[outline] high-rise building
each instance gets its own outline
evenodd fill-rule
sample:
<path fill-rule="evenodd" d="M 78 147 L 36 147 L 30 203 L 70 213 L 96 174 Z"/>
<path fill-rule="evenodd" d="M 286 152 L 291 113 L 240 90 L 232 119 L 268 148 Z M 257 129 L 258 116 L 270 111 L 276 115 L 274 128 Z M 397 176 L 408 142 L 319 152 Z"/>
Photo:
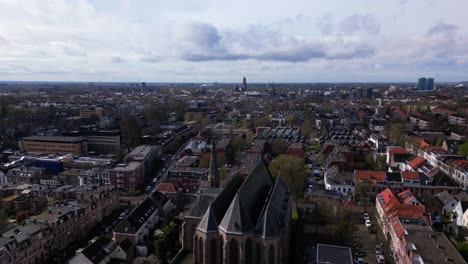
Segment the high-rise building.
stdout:
<path fill-rule="evenodd" d="M 434 79 L 432 78 L 428 78 L 426 82 L 426 89 L 424 90 L 434 90 Z"/>
<path fill-rule="evenodd" d="M 419 78 L 417 88 L 417 90 L 433 90 L 434 88 L 434 79 L 432 78 L 427 78 L 421 77 L 423 78 Z"/>
<path fill-rule="evenodd" d="M 426 78 L 419 78 L 417 88 L 417 90 L 424 90 L 424 88 L 426 85 Z"/>
<path fill-rule="evenodd" d="M 242 91 L 245 91 L 243 92 L 247 91 L 247 88 L 246 77 L 243 77 Z"/>

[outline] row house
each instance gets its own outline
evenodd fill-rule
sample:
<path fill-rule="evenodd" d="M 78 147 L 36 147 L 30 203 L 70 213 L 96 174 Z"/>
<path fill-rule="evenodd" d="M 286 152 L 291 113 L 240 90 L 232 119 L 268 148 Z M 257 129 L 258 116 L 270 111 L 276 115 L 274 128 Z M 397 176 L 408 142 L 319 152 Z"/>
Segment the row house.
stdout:
<path fill-rule="evenodd" d="M 446 150 L 443 149 L 443 147 L 438 147 L 430 146 L 425 149 L 424 153 L 424 157 L 431 166 L 439 168 L 442 171 L 449 176 L 456 182 L 465 190 L 468 188 L 468 180 L 467 175 L 468 161 L 464 157 L 460 155 L 448 154 Z"/>
<path fill-rule="evenodd" d="M 341 171 L 337 166 L 333 166 L 325 171 L 324 175 L 325 189 L 334 191 L 339 193 L 347 200 L 351 200 L 355 191 L 354 176 L 353 172 L 349 172 Z"/>
<path fill-rule="evenodd" d="M 421 195 L 424 191 L 428 191 L 432 194 L 436 194 L 443 191 L 446 191 L 454 195 L 459 193 L 463 190 L 459 186 L 449 181 L 440 180 L 439 178 L 433 179 L 429 179 L 422 173 L 411 171 L 393 172 L 362 170 L 355 170 L 354 173 L 355 195 L 355 200 L 359 200 L 364 196 L 373 200 L 377 194 L 388 188 L 389 188 L 396 192 L 400 192 L 408 190 L 417 195 Z"/>
<path fill-rule="evenodd" d="M 396 146 L 390 146 L 392 147 L 387 147 L 387 154 L 386 163 L 389 167 L 389 171 L 402 171 L 404 168 L 407 160 L 411 157 L 411 153 L 409 153 L 406 149 Z"/>
<path fill-rule="evenodd" d="M 390 140 L 384 136 L 380 134 L 374 134 L 376 133 L 372 134 L 371 134 L 368 140 L 372 145 L 371 146 L 374 151 L 378 154 L 384 154 L 387 152 L 387 148 L 388 146 L 392 146 L 392 144 Z"/>
<path fill-rule="evenodd" d="M 6 175 L 7 181 L 9 183 L 38 183 L 41 178 L 45 175 L 45 170 L 42 168 L 25 166 L 21 166 L 19 167 L 13 168 L 8 171 Z"/>
<path fill-rule="evenodd" d="M 466 117 L 458 115 L 453 114 L 448 116 L 448 123 L 451 125 L 455 125 L 462 126 L 466 125 Z"/>
<path fill-rule="evenodd" d="M 134 254 L 131 242 L 127 239 L 119 243 L 116 242 L 104 236 L 98 239 L 90 244 L 86 248 L 78 250 L 76 255 L 68 262 L 71 264 L 84 264 L 107 263 L 118 263 L 127 264 L 131 263 L 134 258 Z"/>
<path fill-rule="evenodd" d="M 178 185 L 186 192 L 196 192 L 199 188 L 201 181 L 207 180 L 207 175 L 208 169 L 204 168 L 190 167 L 173 167 L 168 170 L 168 176 L 167 174 L 168 179 L 173 179 L 177 180 Z"/>
<path fill-rule="evenodd" d="M 396 195 L 388 188 L 380 192 L 376 197 L 376 205 L 377 217 L 379 225 L 387 239 L 392 253 L 397 263 L 407 264 L 432 262 L 433 263 L 466 263 L 462 257 L 443 233 L 432 230 L 430 220 L 424 206 L 418 204 L 408 203 L 408 201 L 414 201 L 415 199 L 411 192 L 407 191 Z"/>
<path fill-rule="evenodd" d="M 55 236 L 52 228 L 44 224 L 36 223 L 29 223 L 23 226 L 18 226 L 1 234 L 0 241 L 0 263 L 9 263 L 13 264 L 20 263 L 47 263 L 47 261 L 56 250 L 53 243 L 54 237 Z"/>
<path fill-rule="evenodd" d="M 136 249 L 136 254 L 140 256 L 146 256 L 148 252 L 147 246 L 150 239 L 150 232 L 159 222 L 160 209 L 167 200 L 164 195 L 156 192 L 147 198 L 127 215 L 115 228 L 113 231 L 113 240 L 120 243 L 128 239 Z"/>
<path fill-rule="evenodd" d="M 431 125 L 431 121 L 421 116 L 421 117 L 410 116 L 410 122 L 417 127 L 417 128 L 421 130 L 425 130 L 429 129 L 430 125 Z"/>

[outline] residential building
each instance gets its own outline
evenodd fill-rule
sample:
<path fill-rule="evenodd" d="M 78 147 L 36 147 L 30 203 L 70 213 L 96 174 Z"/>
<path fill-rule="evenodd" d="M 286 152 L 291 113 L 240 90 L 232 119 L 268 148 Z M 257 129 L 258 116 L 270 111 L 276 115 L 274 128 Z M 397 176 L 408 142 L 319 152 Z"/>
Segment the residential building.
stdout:
<path fill-rule="evenodd" d="M 466 118 L 465 116 L 455 115 L 457 114 L 453 114 L 448 116 L 448 121 L 450 125 L 455 125 L 462 126 L 466 125 Z"/>
<path fill-rule="evenodd" d="M 387 238 L 392 253 L 395 259 L 396 263 L 408 264 L 419 263 L 444 263 L 448 262 L 455 263 L 466 263 L 460 254 L 443 233 L 432 230 L 431 223 L 423 205 L 404 204 L 405 195 L 395 195 L 390 189 L 386 189 L 378 194 L 376 198 L 376 206 L 378 217 L 378 222 L 380 227 Z M 412 196 L 412 194 L 407 195 Z"/>
<path fill-rule="evenodd" d="M 420 195 L 427 190 L 432 194 L 436 194 L 443 191 L 447 191 L 453 195 L 460 193 L 463 190 L 447 176 L 443 174 L 439 174 L 432 179 L 429 179 L 422 173 L 410 171 L 389 172 L 381 171 L 359 170 L 354 170 L 355 200 L 359 200 L 363 197 L 372 199 L 373 201 L 377 194 L 388 188 L 396 192 L 401 192 L 405 190 L 410 190 L 413 194 Z"/>
<path fill-rule="evenodd" d="M 92 264 L 119 263 L 131 263 L 134 257 L 132 243 L 127 239 L 119 243 L 116 242 L 106 237 L 101 237 L 93 242 L 85 248 L 78 250 L 76 256 L 69 260 L 69 264 Z"/>
<path fill-rule="evenodd" d="M 126 191 L 126 192 L 138 190 L 141 186 L 143 182 L 144 172 L 144 167 L 142 162 L 132 161 L 127 164 L 126 163 L 118 164 L 113 168 L 109 170 L 109 180 L 112 185 L 117 187 L 121 191 Z"/>
<path fill-rule="evenodd" d="M 410 116 L 410 122 L 420 130 L 428 130 L 431 124 L 431 121 L 428 119 L 422 116 L 417 117 L 415 116 Z"/>
<path fill-rule="evenodd" d="M 343 195 L 346 200 L 351 200 L 355 191 L 354 176 L 354 172 L 347 172 L 339 170 L 338 166 L 333 166 L 325 171 L 324 175 L 325 189 L 328 190 L 332 190 L 337 192 Z"/>
<path fill-rule="evenodd" d="M 143 145 L 137 147 L 125 156 L 124 161 L 125 163 L 136 162 L 141 162 L 143 165 L 143 172 L 146 177 L 151 177 L 156 161 L 161 155 L 161 150 L 158 146 L 150 145 Z"/>
<path fill-rule="evenodd" d="M 92 108 L 80 109 L 80 113 L 79 114 L 81 118 L 89 118 L 93 116 L 97 116 L 98 118 L 102 118 L 103 116 L 103 109 L 99 107 L 94 107 Z"/>
<path fill-rule="evenodd" d="M 387 148 L 387 157 L 386 162 L 389 167 L 390 172 L 391 171 L 400 171 L 404 169 L 406 165 L 406 161 L 410 158 L 411 154 L 406 150 L 400 147 L 394 146 L 392 146 Z"/>
<path fill-rule="evenodd" d="M 88 153 L 87 139 L 82 137 L 75 137 L 53 136 L 31 136 L 29 137 L 25 137 L 21 139 L 19 145 L 22 150 L 28 152 L 35 152 L 47 154 L 69 154 L 80 155 Z"/>
<path fill-rule="evenodd" d="M 169 169 L 167 175 L 168 179 L 176 179 L 180 187 L 186 192 L 191 192 L 193 193 L 197 191 L 202 181 L 207 180 L 208 169 L 204 168 L 194 167 L 174 167 Z"/>
<path fill-rule="evenodd" d="M 134 209 L 117 225 L 113 231 L 113 240 L 119 243 L 128 240 L 135 246 L 137 256 L 147 256 L 147 246 L 149 241 L 150 231 L 159 221 L 159 216 L 161 204 L 155 199 L 154 195 L 148 197 Z"/>
<path fill-rule="evenodd" d="M 42 168 L 26 166 L 21 166 L 19 167 L 13 168 L 8 171 L 6 175 L 8 183 L 38 183 L 41 178 L 45 176 L 45 170 Z"/>
<path fill-rule="evenodd" d="M 0 263 L 47 263 L 47 261 L 57 249 L 53 243 L 54 237 L 54 232 L 52 228 L 44 224 L 36 223 L 29 223 L 23 226 L 18 226 L 1 234 L 0 241 Z"/>

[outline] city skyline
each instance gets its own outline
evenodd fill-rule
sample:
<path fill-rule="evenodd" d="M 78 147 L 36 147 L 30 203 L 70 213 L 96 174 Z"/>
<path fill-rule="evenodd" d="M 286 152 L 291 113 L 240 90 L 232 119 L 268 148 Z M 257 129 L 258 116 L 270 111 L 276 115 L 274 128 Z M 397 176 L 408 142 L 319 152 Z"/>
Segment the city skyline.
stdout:
<path fill-rule="evenodd" d="M 465 81 L 468 70 L 468 26 L 463 23 L 464 12 L 468 4 L 462 0 L 440 1 L 410 1 L 398 0 L 381 3 L 365 0 L 343 3 L 339 1 L 298 1 L 273 4 L 266 1 L 225 3 L 218 1 L 174 1 L 170 3 L 153 1 L 37 1 L 0 1 L 0 80 L 37 81 L 92 81 L 205 82 L 237 82 L 245 75 L 250 83 L 274 81 L 287 82 L 414 82 L 421 76 L 433 76 L 437 82 Z"/>

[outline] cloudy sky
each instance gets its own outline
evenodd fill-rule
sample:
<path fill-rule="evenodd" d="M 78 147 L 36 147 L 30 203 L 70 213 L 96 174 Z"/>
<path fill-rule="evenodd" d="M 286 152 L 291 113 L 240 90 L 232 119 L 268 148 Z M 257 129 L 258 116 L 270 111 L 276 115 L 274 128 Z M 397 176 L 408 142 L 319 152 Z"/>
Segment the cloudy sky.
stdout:
<path fill-rule="evenodd" d="M 243 76 L 252 82 L 403 81 L 415 81 L 420 76 L 433 76 L 438 81 L 455 81 L 468 80 L 468 24 L 466 18 L 468 0 L 290 0 L 286 1 L 266 0 L 87 0 L 0 0 L 0 80 L 83 81 L 227 82 L 240 81 Z"/>

